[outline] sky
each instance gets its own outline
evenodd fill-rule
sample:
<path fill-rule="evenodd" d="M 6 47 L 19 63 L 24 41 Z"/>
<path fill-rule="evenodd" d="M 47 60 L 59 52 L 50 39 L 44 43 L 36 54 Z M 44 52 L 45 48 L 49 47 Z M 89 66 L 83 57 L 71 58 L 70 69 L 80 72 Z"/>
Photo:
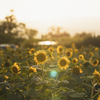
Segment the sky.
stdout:
<path fill-rule="evenodd" d="M 72 37 L 75 33 L 80 33 L 84 31 L 87 32 L 96 33 L 94 34 L 99 35 L 100 33 L 100 0 L 0 0 L 0 20 L 3 20 L 5 16 L 9 15 L 11 9 L 14 9 L 14 14 L 18 22 L 21 22 L 25 23 L 28 28 L 38 29 L 38 35 L 35 37 L 40 38 L 42 34 L 46 34 L 48 32 L 48 28 L 52 26 L 56 26 L 64 28 L 62 29 L 64 30 L 71 34 Z"/>

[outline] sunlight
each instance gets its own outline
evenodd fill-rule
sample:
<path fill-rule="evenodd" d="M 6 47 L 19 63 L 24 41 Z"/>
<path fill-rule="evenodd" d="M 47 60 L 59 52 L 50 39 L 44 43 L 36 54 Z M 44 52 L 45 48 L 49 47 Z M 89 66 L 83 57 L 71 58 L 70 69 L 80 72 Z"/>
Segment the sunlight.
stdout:
<path fill-rule="evenodd" d="M 39 44 L 37 45 L 56 45 L 57 43 L 58 42 L 50 41 L 42 41 L 37 43 Z"/>

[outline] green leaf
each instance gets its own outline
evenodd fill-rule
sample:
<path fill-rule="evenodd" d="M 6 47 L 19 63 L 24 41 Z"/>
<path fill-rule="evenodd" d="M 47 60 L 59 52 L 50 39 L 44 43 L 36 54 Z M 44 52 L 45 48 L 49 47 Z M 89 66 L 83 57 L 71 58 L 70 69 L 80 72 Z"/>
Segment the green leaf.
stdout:
<path fill-rule="evenodd" d="M 17 94 L 11 93 L 7 95 L 7 100 L 22 100 L 22 96 L 19 94 Z"/>
<path fill-rule="evenodd" d="M 37 85 L 48 84 L 48 81 L 46 80 L 44 81 L 38 82 Z"/>
<path fill-rule="evenodd" d="M 95 77 L 93 76 L 83 76 L 79 78 L 87 78 L 91 79 Z"/>
<path fill-rule="evenodd" d="M 81 98 L 85 96 L 85 93 L 73 93 L 75 94 L 71 94 L 70 97 L 73 98 Z"/>
<path fill-rule="evenodd" d="M 92 86 L 88 84 L 82 83 L 84 85 L 88 87 L 92 88 Z"/>
<path fill-rule="evenodd" d="M 60 81 L 66 84 L 70 83 L 68 82 L 70 81 L 64 80 Z"/>

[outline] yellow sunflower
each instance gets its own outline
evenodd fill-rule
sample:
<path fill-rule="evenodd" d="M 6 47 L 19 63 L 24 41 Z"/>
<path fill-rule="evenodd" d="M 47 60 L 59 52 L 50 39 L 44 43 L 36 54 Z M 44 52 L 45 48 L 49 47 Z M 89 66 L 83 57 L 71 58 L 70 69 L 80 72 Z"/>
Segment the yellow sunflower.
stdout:
<path fill-rule="evenodd" d="M 70 58 L 72 56 L 73 52 L 69 51 L 66 51 L 65 53 L 68 58 Z"/>
<path fill-rule="evenodd" d="M 91 58 L 93 56 L 93 52 L 90 52 L 89 56 L 90 55 Z"/>
<path fill-rule="evenodd" d="M 48 50 L 49 52 L 53 52 L 55 50 L 51 47 L 49 47 Z"/>
<path fill-rule="evenodd" d="M 95 68 L 94 74 L 93 72 L 95 79 L 96 79 L 98 84 L 100 85 L 100 74 Z"/>
<path fill-rule="evenodd" d="M 29 74 L 32 73 L 33 73 L 37 72 L 36 68 L 33 68 L 32 65 L 29 69 Z"/>
<path fill-rule="evenodd" d="M 75 66 L 72 70 L 72 74 L 73 73 L 77 75 L 83 72 L 82 69 L 79 68 L 79 66 Z"/>
<path fill-rule="evenodd" d="M 94 60 L 92 63 L 93 66 L 97 66 L 99 63 L 99 61 L 98 60 Z"/>
<path fill-rule="evenodd" d="M 78 60 L 77 58 L 73 58 L 72 61 L 73 64 L 75 64 L 79 61 Z"/>
<path fill-rule="evenodd" d="M 57 47 L 57 53 L 62 53 L 63 51 L 63 47 L 61 45 Z"/>
<path fill-rule="evenodd" d="M 96 51 L 100 48 L 96 47 L 95 50 Z"/>
<path fill-rule="evenodd" d="M 37 64 L 42 64 L 47 61 L 47 56 L 45 51 L 37 51 L 35 54 L 35 58 L 34 59 Z"/>
<path fill-rule="evenodd" d="M 98 100 L 100 100 L 100 94 L 97 99 Z"/>
<path fill-rule="evenodd" d="M 15 62 L 14 64 L 11 68 L 12 73 L 15 74 L 20 74 L 20 68 Z"/>
<path fill-rule="evenodd" d="M 73 51 L 73 49 L 72 48 L 68 48 L 68 51 Z"/>
<path fill-rule="evenodd" d="M 3 77 L 5 82 L 8 78 L 9 77 L 5 75 Z"/>
<path fill-rule="evenodd" d="M 33 48 L 32 48 L 29 50 L 33 53 L 35 53 L 35 49 Z"/>
<path fill-rule="evenodd" d="M 69 66 L 70 61 L 69 60 L 67 57 L 64 57 L 60 58 L 58 62 L 59 68 L 63 69 L 67 69 Z"/>
<path fill-rule="evenodd" d="M 75 49 L 75 53 L 78 53 L 78 49 Z"/>
<path fill-rule="evenodd" d="M 82 60 L 84 59 L 84 57 L 81 53 L 81 55 L 79 55 L 79 59 Z"/>

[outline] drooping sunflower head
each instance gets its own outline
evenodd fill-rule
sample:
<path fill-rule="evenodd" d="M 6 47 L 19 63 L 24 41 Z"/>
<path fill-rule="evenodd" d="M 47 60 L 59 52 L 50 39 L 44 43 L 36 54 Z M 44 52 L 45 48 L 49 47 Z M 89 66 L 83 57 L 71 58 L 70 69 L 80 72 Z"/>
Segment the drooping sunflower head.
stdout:
<path fill-rule="evenodd" d="M 29 69 L 29 74 L 32 73 L 33 73 L 37 72 L 36 68 L 33 68 L 32 65 Z"/>
<path fill-rule="evenodd" d="M 78 60 L 77 58 L 73 58 L 72 61 L 73 64 L 75 64 L 79 61 Z"/>
<path fill-rule="evenodd" d="M 67 57 L 64 57 L 60 58 L 58 62 L 59 68 L 63 69 L 67 69 L 69 66 L 70 61 L 69 60 Z"/>
<path fill-rule="evenodd" d="M 92 63 L 93 66 L 97 66 L 99 63 L 99 61 L 95 59 Z"/>
<path fill-rule="evenodd" d="M 53 52 L 55 50 L 51 47 L 49 47 L 48 50 L 49 52 Z"/>
<path fill-rule="evenodd" d="M 62 53 L 63 51 L 63 47 L 61 45 L 57 47 L 57 53 Z"/>
<path fill-rule="evenodd" d="M 15 62 L 11 69 L 12 73 L 15 74 L 20 74 L 20 68 Z"/>
<path fill-rule="evenodd" d="M 65 53 L 68 58 L 70 58 L 72 56 L 73 52 L 69 51 L 66 51 Z"/>
<path fill-rule="evenodd" d="M 81 55 L 79 55 L 79 59 L 82 60 L 84 59 L 84 57 L 81 53 Z"/>
<path fill-rule="evenodd" d="M 37 51 L 35 54 L 34 60 L 35 60 L 37 64 L 42 64 L 47 61 L 47 56 L 45 51 Z"/>
<path fill-rule="evenodd" d="M 72 73 L 76 74 L 77 75 L 78 75 L 83 72 L 81 68 L 78 67 L 80 66 L 76 66 L 72 69 Z"/>
<path fill-rule="evenodd" d="M 93 74 L 95 78 L 96 79 L 98 84 L 100 84 L 100 74 L 96 69 Z"/>

